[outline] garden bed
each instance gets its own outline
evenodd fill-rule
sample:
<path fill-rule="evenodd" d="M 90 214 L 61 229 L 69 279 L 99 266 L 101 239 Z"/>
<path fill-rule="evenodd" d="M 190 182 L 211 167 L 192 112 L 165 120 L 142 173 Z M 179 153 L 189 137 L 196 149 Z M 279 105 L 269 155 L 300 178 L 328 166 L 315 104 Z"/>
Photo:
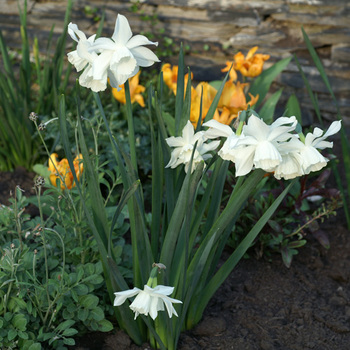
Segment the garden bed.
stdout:
<path fill-rule="evenodd" d="M 299 350 L 309 349 L 326 350 L 348 350 L 350 342 L 350 292 L 349 288 L 350 266 L 349 252 L 350 248 L 350 240 L 349 231 L 340 223 L 335 222 L 324 229 L 329 233 L 331 247 L 328 251 L 315 241 L 309 242 L 294 259 L 290 270 L 285 267 L 279 255 L 272 256 L 270 260 L 265 259 L 257 260 L 253 258 L 241 261 L 237 267 L 217 292 L 206 310 L 202 321 L 191 331 L 184 333 L 180 339 L 179 350 L 219 349 L 256 350 L 288 349 Z M 151 349 L 146 343 L 141 347 L 132 344 L 129 338 L 122 331 L 115 334 L 92 333 L 78 340 L 75 349 L 86 350 L 102 349 L 106 350 Z"/>
<path fill-rule="evenodd" d="M 345 219 L 340 215 L 323 226 L 329 237 L 331 248 L 327 250 L 309 236 L 307 244 L 294 259 L 291 268 L 286 269 L 279 254 L 258 260 L 254 256 L 254 249 L 250 253 L 251 258 L 241 262 L 214 296 L 204 314 L 203 320 L 192 330 L 184 333 L 180 338 L 179 349 L 185 350 L 210 349 L 286 349 L 346 350 L 350 346 L 350 256 L 350 233 L 345 227 Z M 91 350 L 124 349 L 151 349 L 146 343 L 141 347 L 134 345 L 125 333 L 118 331 L 107 333 L 90 333 L 76 340 L 77 345 L 69 349 Z M 0 173 L 0 203 L 5 203 L 11 189 L 18 184 L 29 196 L 33 182 L 33 173 L 29 173 L 20 168 L 13 172 Z"/>

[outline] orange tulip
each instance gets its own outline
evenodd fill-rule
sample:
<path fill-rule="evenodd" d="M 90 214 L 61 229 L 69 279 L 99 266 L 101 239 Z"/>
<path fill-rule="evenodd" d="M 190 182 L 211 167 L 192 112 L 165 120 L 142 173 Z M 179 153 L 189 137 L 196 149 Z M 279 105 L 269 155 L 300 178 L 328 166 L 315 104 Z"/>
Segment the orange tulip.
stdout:
<path fill-rule="evenodd" d="M 61 181 L 60 187 L 63 191 L 65 188 L 70 189 L 75 186 L 75 184 L 72 172 L 69 166 L 68 160 L 65 158 L 58 162 L 58 157 L 57 153 L 52 153 L 49 159 L 49 165 L 48 169 L 51 171 L 50 177 L 50 181 L 52 185 L 56 187 L 56 181 L 59 177 Z M 79 181 L 83 170 L 82 155 L 80 154 L 73 160 L 74 168 Z M 61 182 L 63 178 L 64 183 Z"/>
<path fill-rule="evenodd" d="M 140 94 L 145 91 L 145 87 L 141 85 L 139 85 L 139 76 L 141 72 L 140 70 L 136 75 L 129 79 L 129 85 L 130 91 L 131 103 L 133 103 L 137 102 L 141 107 L 145 107 L 144 97 Z M 116 88 L 112 88 L 112 91 L 114 98 L 123 104 L 126 104 L 125 89 L 124 84 L 120 86 L 121 90 L 118 91 Z"/>
<path fill-rule="evenodd" d="M 162 67 L 163 77 L 163 79 L 165 83 L 169 88 L 169 89 L 173 91 L 174 95 L 176 95 L 177 85 L 178 70 L 178 66 L 174 65 L 171 69 L 171 65 L 169 63 L 165 63 Z M 188 73 L 184 76 L 185 93 L 188 81 Z M 191 72 L 191 79 L 193 79 L 193 75 Z"/>
<path fill-rule="evenodd" d="M 230 79 L 230 80 L 235 81 L 237 80 L 237 74 L 232 61 L 226 61 L 226 67 L 220 70 L 223 72 L 227 72 L 230 71 L 229 75 Z"/>
<path fill-rule="evenodd" d="M 246 83 L 242 84 L 238 81 L 236 85 L 232 80 L 226 82 L 223 90 L 218 105 L 218 107 L 222 113 L 214 115 L 213 119 L 225 124 L 229 125 L 233 119 L 237 118 L 240 111 L 248 109 L 248 105 L 252 106 L 259 100 L 259 95 L 254 96 L 249 93 L 250 99 L 248 103 L 244 92 L 244 88 L 249 85 Z"/>
<path fill-rule="evenodd" d="M 270 55 L 260 54 L 254 54 L 258 50 L 258 46 L 251 48 L 245 58 L 241 52 L 239 52 L 234 56 L 235 64 L 235 69 L 240 71 L 243 76 L 250 77 L 255 77 L 261 74 L 263 68 L 264 62 L 270 58 Z"/>
<path fill-rule="evenodd" d="M 249 50 L 249 51 L 245 57 L 242 52 L 238 52 L 234 57 L 234 62 L 226 62 L 226 67 L 222 69 L 222 72 L 227 72 L 233 63 L 233 67 L 230 72 L 230 80 L 237 81 L 237 75 L 235 70 L 239 70 L 242 75 L 248 77 L 255 77 L 261 74 L 263 68 L 264 62 L 270 58 L 270 55 L 260 54 L 254 54 L 258 49 L 258 45 Z"/>

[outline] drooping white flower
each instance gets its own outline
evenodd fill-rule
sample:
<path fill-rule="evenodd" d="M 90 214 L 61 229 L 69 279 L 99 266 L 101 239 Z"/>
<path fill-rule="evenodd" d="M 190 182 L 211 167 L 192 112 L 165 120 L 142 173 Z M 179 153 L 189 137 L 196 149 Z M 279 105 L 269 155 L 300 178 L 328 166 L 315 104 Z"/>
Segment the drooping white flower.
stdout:
<path fill-rule="evenodd" d="M 302 158 L 302 166 L 305 174 L 308 174 L 313 171 L 317 171 L 323 168 L 328 163 L 328 159 L 323 156 L 317 149 L 333 148 L 333 143 L 325 140 L 329 136 L 333 135 L 339 131 L 341 127 L 341 121 L 334 121 L 325 133 L 319 128 L 315 128 L 313 132 L 306 135 L 304 143 L 304 147 L 300 150 L 300 154 Z"/>
<path fill-rule="evenodd" d="M 281 142 L 285 142 L 292 137 L 291 133 L 295 128 L 297 121 L 295 117 L 280 117 L 275 122 L 268 126 L 265 122 L 254 115 L 250 115 L 248 122 L 243 128 L 242 135 L 237 142 L 232 152 L 234 152 L 234 161 L 236 164 L 236 176 L 240 176 L 245 175 L 251 171 L 253 167 L 262 169 L 268 172 L 272 171 L 282 162 L 282 157 L 278 149 Z"/>
<path fill-rule="evenodd" d="M 334 143 L 324 140 L 329 136 L 333 135 L 339 131 L 341 127 L 341 121 L 335 121 L 324 134 L 320 128 L 315 128 L 313 132 L 306 135 L 304 142 L 295 137 L 288 141 L 279 145 L 279 150 L 282 156 L 282 162 L 278 165 L 274 171 L 274 176 L 278 179 L 284 178 L 285 179 L 291 179 L 306 174 L 308 174 L 313 171 L 317 171 L 325 167 L 328 161 L 318 150 L 319 149 L 332 148 Z"/>
<path fill-rule="evenodd" d="M 72 39 L 78 43 L 76 49 L 68 54 L 68 59 L 71 64 L 74 65 L 77 71 L 78 72 L 84 69 L 83 73 L 80 75 L 79 80 L 80 85 L 91 89 L 96 92 L 101 91 L 106 89 L 107 85 L 107 72 L 98 79 L 94 79 L 92 72 L 92 65 L 95 60 L 98 56 L 96 52 L 90 50 L 96 35 L 92 35 L 87 39 L 85 34 L 79 30 L 77 24 L 70 23 L 68 26 L 68 32 Z"/>
<path fill-rule="evenodd" d="M 278 179 L 284 178 L 283 179 L 287 180 L 304 175 L 304 171 L 302 165 L 303 160 L 300 152 L 305 146 L 298 138 L 294 137 L 287 142 L 283 143 L 279 145 L 279 151 L 282 157 L 282 161 L 274 170 L 274 177 Z"/>
<path fill-rule="evenodd" d="M 236 145 L 239 138 L 233 131 L 230 126 L 223 124 L 213 119 L 202 125 L 210 128 L 204 132 L 204 137 L 210 139 L 221 137 L 226 137 L 226 140 L 222 146 L 218 153 L 221 158 L 225 160 L 229 160 L 233 162 L 235 161 L 234 152 L 230 152 L 232 151 Z"/>
<path fill-rule="evenodd" d="M 169 162 L 166 167 L 176 168 L 179 164 L 185 164 L 185 170 L 186 174 L 188 171 L 194 147 L 195 151 L 193 156 L 191 172 L 193 172 L 199 162 L 206 160 L 212 157 L 212 155 L 207 153 L 217 148 L 220 142 L 221 141 L 214 141 L 209 143 L 205 143 L 206 139 L 204 136 L 204 132 L 202 131 L 195 133 L 194 128 L 190 121 L 188 121 L 182 132 L 182 136 L 176 137 L 173 136 L 166 139 L 167 144 L 171 147 L 175 147 L 171 154 L 171 158 Z M 197 143 L 196 148 L 195 148 L 196 143 Z"/>
<path fill-rule="evenodd" d="M 101 80 L 107 73 L 111 86 L 120 90 L 119 85 L 123 85 L 127 80 L 137 74 L 139 67 L 148 67 L 159 61 L 156 55 L 149 49 L 143 45 L 158 45 L 158 43 L 150 41 L 143 35 L 139 35 L 133 36 L 128 21 L 125 16 L 119 14 L 116 21 L 114 32 L 111 38 L 100 38 L 96 39 L 89 51 L 95 51 L 100 53 L 98 57 L 93 64 L 93 75 L 94 79 Z"/>
<path fill-rule="evenodd" d="M 175 316 L 178 316 L 176 311 L 172 304 L 175 303 L 182 303 L 182 301 L 168 297 L 173 293 L 174 287 L 159 285 L 154 288 L 152 288 L 145 284 L 144 290 L 134 287 L 133 289 L 114 293 L 116 297 L 115 296 L 114 306 L 119 306 L 123 304 L 127 298 L 131 297 L 136 296 L 136 297 L 129 307 L 135 312 L 135 320 L 139 314 L 148 315 L 152 316 L 153 321 L 158 315 L 158 311 L 164 311 L 164 304 L 166 308 L 170 319 L 174 313 Z"/>

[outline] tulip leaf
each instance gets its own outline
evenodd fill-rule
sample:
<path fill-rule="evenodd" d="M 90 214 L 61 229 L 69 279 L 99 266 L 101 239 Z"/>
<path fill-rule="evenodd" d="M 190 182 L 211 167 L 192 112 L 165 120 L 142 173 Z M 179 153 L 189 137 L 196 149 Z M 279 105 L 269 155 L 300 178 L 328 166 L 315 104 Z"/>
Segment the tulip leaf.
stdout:
<path fill-rule="evenodd" d="M 272 83 L 275 79 L 287 66 L 291 62 L 292 56 L 283 59 L 275 64 L 269 68 L 263 71 L 261 75 L 256 78 L 252 84 L 249 90 L 250 93 L 255 96 L 259 93 L 259 99 L 256 105 L 256 107 L 260 106 L 269 90 Z"/>
<path fill-rule="evenodd" d="M 184 92 L 185 88 L 184 87 L 184 56 L 182 43 L 180 47 L 178 66 L 177 85 L 176 93 L 175 108 L 175 136 L 179 136 L 182 129 L 180 127 L 182 123 L 181 118 L 183 114 L 183 110 Z"/>
<path fill-rule="evenodd" d="M 221 97 L 222 93 L 222 92 L 227 81 L 228 80 L 230 71 L 228 71 L 224 79 L 221 83 L 213 100 L 210 106 L 205 118 L 205 122 L 207 122 L 212 119 L 215 113 L 216 109 Z"/>
<path fill-rule="evenodd" d="M 332 98 L 336 108 L 337 114 L 337 118 L 341 121 L 341 114 L 338 102 L 335 96 L 326 73 L 319 57 L 303 27 L 302 26 L 302 31 L 304 40 L 312 58 L 320 74 L 322 79 L 328 90 Z M 342 153 L 344 162 L 346 179 L 347 185 L 347 192 L 350 193 L 350 143 L 343 126 L 342 126 L 340 134 L 341 134 Z M 349 198 L 346 194 L 341 181 L 339 174 L 338 167 L 331 165 L 335 175 L 337 184 L 341 192 L 344 203 L 344 210 L 347 222 L 348 227 L 350 230 L 350 213 Z M 319 112 L 318 104 L 313 99 L 313 104 L 317 113 L 317 108 Z M 312 99 L 312 91 L 308 88 L 309 93 Z M 322 126 L 322 120 L 318 113 L 318 114 Z M 300 65 L 299 66 L 299 70 L 301 70 Z"/>
<path fill-rule="evenodd" d="M 283 114 L 287 117 L 295 116 L 297 119 L 300 125 L 302 125 L 302 118 L 300 106 L 298 99 L 295 94 L 292 94 L 289 98 L 286 105 L 286 112 Z"/>
<path fill-rule="evenodd" d="M 280 89 L 269 97 L 259 111 L 259 116 L 263 119 L 266 124 L 271 124 L 274 120 L 274 114 L 276 106 L 282 93 L 283 89 Z"/>

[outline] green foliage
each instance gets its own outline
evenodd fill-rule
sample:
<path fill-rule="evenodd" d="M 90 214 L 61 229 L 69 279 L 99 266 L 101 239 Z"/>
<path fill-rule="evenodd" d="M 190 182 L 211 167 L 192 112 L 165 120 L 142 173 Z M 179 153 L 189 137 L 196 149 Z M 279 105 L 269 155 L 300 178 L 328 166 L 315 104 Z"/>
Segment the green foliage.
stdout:
<path fill-rule="evenodd" d="M 325 188 L 326 182 L 330 174 L 329 169 L 325 169 L 317 178 L 309 179 L 305 176 L 298 180 L 296 184 L 263 229 L 259 237 L 254 243 L 254 248 L 255 255 L 259 258 L 265 255 L 270 256 L 272 252 L 277 252 L 281 254 L 284 264 L 289 268 L 292 262 L 292 257 L 298 253 L 298 249 L 307 243 L 306 238 L 310 235 L 314 236 L 325 248 L 329 248 L 329 242 L 328 238 L 320 228 L 319 223 L 323 222 L 326 218 L 336 215 L 336 209 L 341 207 L 340 194 L 338 190 L 330 188 Z M 267 177 L 264 182 L 256 191 L 250 202 L 246 206 L 232 233 L 231 237 L 228 244 L 235 248 L 243 236 L 244 237 L 247 230 L 258 221 L 265 211 L 275 200 L 282 190 L 281 183 L 272 177 Z"/>
<path fill-rule="evenodd" d="M 21 34 L 22 46 L 20 53 L 21 59 L 17 70 L 18 63 L 16 59 L 11 58 L 11 53 L 0 30 L 0 49 L 3 60 L 3 70 L 0 70 L 0 170 L 4 171 L 20 166 L 30 169 L 39 156 L 40 141 L 32 136 L 35 130 L 28 118 L 30 112 L 35 111 L 40 114 L 50 116 L 57 105 L 59 93 L 66 90 L 70 69 L 67 70 L 65 78 L 63 72 L 63 66 L 65 54 L 65 44 L 67 33 L 67 27 L 73 1 L 68 0 L 63 32 L 55 45 L 54 55 L 51 54 L 52 46 L 52 30 L 48 42 L 47 51 L 43 58 L 39 51 L 38 42 L 36 38 L 33 45 L 34 59 L 34 64 L 30 57 L 30 45 L 27 32 L 27 4 L 24 0 L 24 9 L 19 8 L 21 25 L 20 30 Z"/>
<path fill-rule="evenodd" d="M 68 345 L 74 345 L 74 336 L 79 333 L 83 334 L 86 330 L 108 332 L 114 327 L 105 317 L 105 313 L 112 314 L 112 309 L 105 301 L 105 285 L 103 271 L 95 241 L 91 239 L 89 230 L 79 213 L 80 199 L 74 191 L 68 194 L 50 185 L 42 196 L 39 189 L 36 201 L 31 198 L 30 202 L 38 204 L 41 213 L 39 217 L 31 218 L 23 213 L 29 199 L 25 198 L 18 187 L 10 207 L 1 206 L 0 211 L 1 253 L 0 276 L 0 347 L 10 349 L 19 344 L 21 349 L 39 349 L 43 348 L 66 349 Z M 115 221 L 112 239 L 116 261 L 120 263 L 122 258 L 121 246 L 123 242 L 120 232 L 125 232 L 128 228 L 124 223 L 125 214 L 121 212 Z M 113 214 L 107 209 L 108 217 Z"/>
<path fill-rule="evenodd" d="M 349 198 L 350 190 L 350 143 L 346 134 L 344 124 L 342 124 L 340 135 L 341 135 L 342 155 L 342 159 L 345 170 L 344 172 L 346 181 L 346 188 L 344 188 L 341 179 L 339 170 L 336 164 L 332 163 L 332 169 L 336 179 L 337 185 L 341 191 L 342 199 L 344 203 L 344 212 L 346 217 L 348 229 L 350 229 L 350 196 Z M 305 43 L 313 60 L 328 91 L 332 98 L 335 107 L 335 111 L 339 120 L 341 120 L 341 115 L 338 103 L 322 63 L 305 30 L 302 27 L 302 32 Z M 323 120 L 321 116 L 316 94 L 312 92 L 310 85 L 300 65 L 296 56 L 294 56 L 297 65 L 306 87 L 316 114 L 321 125 L 323 125 Z"/>

